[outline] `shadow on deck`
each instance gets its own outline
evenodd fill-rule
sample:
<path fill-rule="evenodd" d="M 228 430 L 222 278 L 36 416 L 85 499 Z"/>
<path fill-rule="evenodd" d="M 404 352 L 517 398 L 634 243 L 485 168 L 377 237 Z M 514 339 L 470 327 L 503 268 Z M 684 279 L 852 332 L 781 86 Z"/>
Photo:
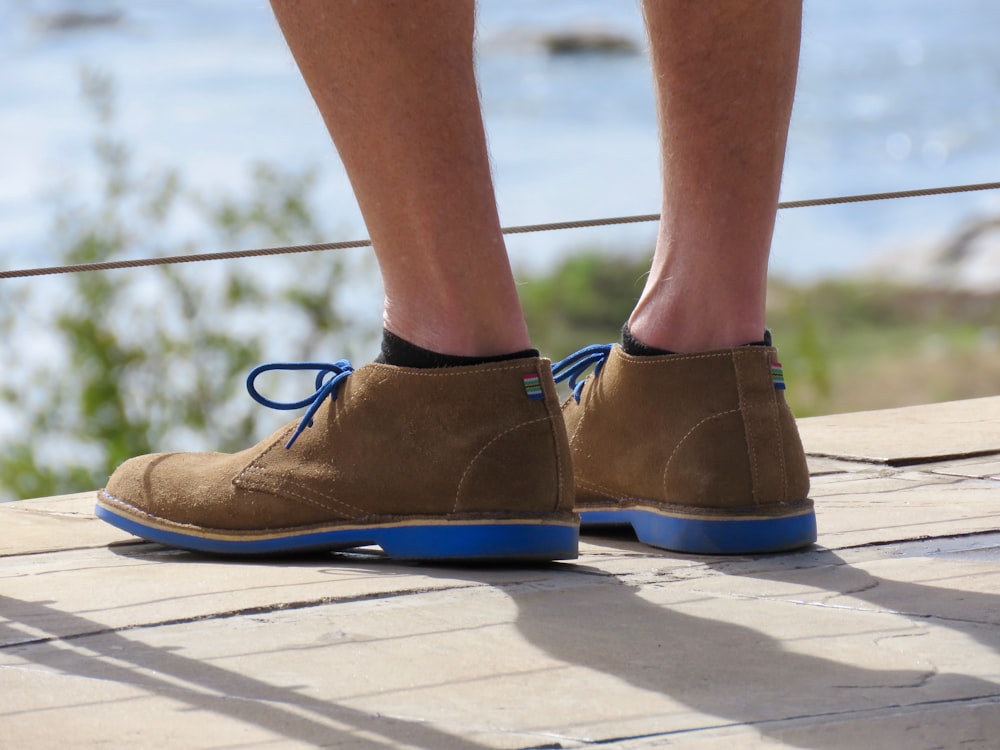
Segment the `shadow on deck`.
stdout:
<path fill-rule="evenodd" d="M 276 563 L 222 561 L 140 542 L 92 518 L 91 493 L 0 505 L 0 748 L 257 748 L 330 747 L 503 748 L 652 747 L 997 748 L 1000 736 L 1000 398 L 802 420 L 821 532 L 818 546 L 795 554 L 734 558 L 684 557 L 644 547 L 627 536 L 585 536 L 578 562 L 529 568 L 453 568 L 399 565 L 373 553 L 317 555 Z"/>

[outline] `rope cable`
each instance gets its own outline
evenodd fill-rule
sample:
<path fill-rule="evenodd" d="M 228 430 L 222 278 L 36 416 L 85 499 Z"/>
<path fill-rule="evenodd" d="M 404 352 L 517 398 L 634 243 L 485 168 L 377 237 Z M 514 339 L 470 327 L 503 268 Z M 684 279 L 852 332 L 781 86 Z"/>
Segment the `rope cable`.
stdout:
<path fill-rule="evenodd" d="M 0 271 L 0 279 L 15 278 L 122 269 L 205 261 L 224 260 L 286 254 L 368 247 L 372 244 L 370 239 L 324 243 L 173 256 L 134 259 Z M 814 207 L 981 191 L 1000 189 L 1000 182 L 973 184 L 802 200 L 778 203 L 778 209 Z M 660 221 L 660 213 L 504 227 L 501 232 L 506 235 Z"/>

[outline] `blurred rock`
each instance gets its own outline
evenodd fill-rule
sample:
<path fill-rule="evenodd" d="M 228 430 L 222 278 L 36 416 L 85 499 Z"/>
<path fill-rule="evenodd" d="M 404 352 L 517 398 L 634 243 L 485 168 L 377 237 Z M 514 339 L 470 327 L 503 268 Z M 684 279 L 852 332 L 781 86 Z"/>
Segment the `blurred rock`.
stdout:
<path fill-rule="evenodd" d="M 538 51 L 553 56 L 567 57 L 572 56 L 632 56 L 641 54 L 643 48 L 630 34 L 601 26 L 581 25 L 573 28 L 555 29 L 536 29 L 528 27 L 514 27 L 480 42 L 484 48 L 494 51 L 500 50 L 513 51 Z"/>
<path fill-rule="evenodd" d="M 96 11 L 76 10 L 67 9 L 36 15 L 33 20 L 33 24 L 39 31 L 49 33 L 58 33 L 119 26 L 124 18 L 123 13 L 117 10 Z"/>
<path fill-rule="evenodd" d="M 628 36 L 607 30 L 588 29 L 579 29 L 544 33 L 538 41 L 552 55 L 637 55 L 639 51 L 638 45 Z"/>
<path fill-rule="evenodd" d="M 973 221 L 945 240 L 890 251 L 876 258 L 861 271 L 860 276 L 896 283 L 939 289 L 948 289 L 984 293 L 1000 292 L 1000 216 Z"/>

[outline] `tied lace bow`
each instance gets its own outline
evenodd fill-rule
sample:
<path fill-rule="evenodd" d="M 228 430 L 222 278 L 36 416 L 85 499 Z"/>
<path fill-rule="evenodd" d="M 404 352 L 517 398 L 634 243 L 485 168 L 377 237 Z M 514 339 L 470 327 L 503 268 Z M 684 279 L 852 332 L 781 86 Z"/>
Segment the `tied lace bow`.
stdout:
<path fill-rule="evenodd" d="M 572 390 L 574 399 L 579 403 L 583 387 L 586 381 L 586 377 L 578 382 L 578 378 L 592 366 L 594 376 L 599 374 L 612 349 L 615 344 L 595 344 L 581 349 L 552 365 L 552 373 L 556 383 L 567 381 L 569 386 Z"/>
<path fill-rule="evenodd" d="M 340 383 L 353 373 L 354 369 L 349 360 L 342 359 L 332 363 L 303 362 L 299 363 L 271 363 L 259 365 L 250 372 L 247 378 L 246 387 L 251 397 L 262 405 L 279 410 L 291 410 L 309 407 L 284 448 L 289 449 L 301 433 L 313 424 L 312 418 L 328 396 L 335 401 Z M 259 375 L 272 370 L 316 370 L 315 386 L 316 390 L 313 394 L 299 401 L 293 402 L 280 402 L 271 400 L 260 394 L 253 384 Z"/>

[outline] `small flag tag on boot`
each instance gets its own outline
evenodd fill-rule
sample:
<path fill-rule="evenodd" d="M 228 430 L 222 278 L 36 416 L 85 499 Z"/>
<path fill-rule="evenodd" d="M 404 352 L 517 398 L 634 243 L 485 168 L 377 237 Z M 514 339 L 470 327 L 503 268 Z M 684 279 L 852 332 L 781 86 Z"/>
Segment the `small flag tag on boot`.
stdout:
<path fill-rule="evenodd" d="M 544 398 L 544 395 L 539 376 L 537 373 L 523 375 L 524 388 L 529 399 L 534 400 L 540 400 Z"/>

